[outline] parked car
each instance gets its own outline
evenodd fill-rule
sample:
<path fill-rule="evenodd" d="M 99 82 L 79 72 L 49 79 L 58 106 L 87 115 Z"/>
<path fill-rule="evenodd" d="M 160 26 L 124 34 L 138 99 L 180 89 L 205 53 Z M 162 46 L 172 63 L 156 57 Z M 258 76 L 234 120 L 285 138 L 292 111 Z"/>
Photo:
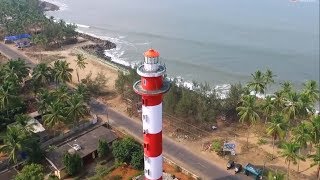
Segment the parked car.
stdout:
<path fill-rule="evenodd" d="M 242 165 L 240 164 L 235 164 L 235 174 L 239 173 L 239 171 L 240 173 L 242 169 Z"/>
<path fill-rule="evenodd" d="M 227 165 L 227 170 L 228 170 L 234 167 L 234 161 L 230 160 L 230 162 L 229 160 L 227 164 L 226 167 Z"/>
<path fill-rule="evenodd" d="M 251 175 L 255 176 L 255 179 L 257 180 L 262 179 L 262 170 L 249 163 L 244 167 L 244 172 L 247 176 Z"/>

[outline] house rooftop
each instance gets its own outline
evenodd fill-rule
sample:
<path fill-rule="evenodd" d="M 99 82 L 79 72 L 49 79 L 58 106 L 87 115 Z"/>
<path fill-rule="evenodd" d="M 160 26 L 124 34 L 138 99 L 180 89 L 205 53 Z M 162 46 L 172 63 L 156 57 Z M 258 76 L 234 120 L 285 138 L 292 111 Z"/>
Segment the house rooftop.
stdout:
<path fill-rule="evenodd" d="M 34 119 L 30 119 L 27 123 L 27 127 L 25 127 L 34 133 L 39 133 L 45 131 L 45 128 L 43 126 L 38 120 Z"/>
<path fill-rule="evenodd" d="M 72 152 L 79 154 L 81 158 L 82 158 L 90 154 L 96 150 L 97 150 L 99 140 L 105 140 L 109 143 L 110 143 L 117 139 L 117 138 L 116 134 L 109 129 L 103 126 L 101 126 L 87 133 L 68 142 L 58 147 L 52 151 L 47 153 L 46 154 L 46 158 L 48 161 L 55 169 L 60 170 L 64 168 L 64 166 L 62 162 L 63 156 L 66 152 L 70 152 L 70 149 L 72 149 Z M 81 149 L 77 150 L 74 150 L 74 145 L 79 145 Z"/>

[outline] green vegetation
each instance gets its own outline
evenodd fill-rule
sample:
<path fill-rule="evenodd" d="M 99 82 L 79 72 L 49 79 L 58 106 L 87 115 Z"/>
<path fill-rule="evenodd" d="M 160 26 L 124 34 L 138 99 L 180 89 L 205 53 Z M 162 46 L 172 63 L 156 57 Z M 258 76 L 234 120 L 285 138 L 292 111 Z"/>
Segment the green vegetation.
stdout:
<path fill-rule="evenodd" d="M 106 157 L 110 151 L 109 146 L 107 142 L 108 141 L 103 140 L 99 140 L 98 149 L 97 148 L 98 155 L 101 159 L 101 157 Z"/>
<path fill-rule="evenodd" d="M 218 139 L 217 139 L 213 140 L 213 141 L 211 145 L 211 150 L 217 153 L 220 153 L 222 150 L 223 144 L 222 140 Z"/>
<path fill-rule="evenodd" d="M 303 85 L 303 89 L 299 91 L 295 90 L 291 82 L 287 81 L 280 83 L 280 87 L 273 95 L 266 95 L 267 90 L 272 84 L 276 83 L 274 79 L 275 76 L 271 70 L 263 72 L 259 70 L 251 75 L 252 79 L 242 88 L 241 84 L 232 85 L 226 98 L 222 99 L 217 96 L 215 91 L 210 88 L 207 84 L 201 84 L 193 83 L 195 88 L 192 90 L 182 86 L 178 86 L 174 79 L 171 83 L 171 89 L 164 97 L 164 109 L 165 113 L 173 115 L 175 117 L 191 123 L 199 127 L 203 127 L 206 122 L 214 122 L 217 116 L 223 115 L 228 121 L 237 119 L 242 123 L 248 127 L 247 134 L 247 145 L 249 140 L 250 130 L 255 124 L 260 124 L 264 121 L 267 134 L 272 138 L 273 150 L 275 146 L 280 147 L 282 156 L 287 159 L 288 173 L 292 163 L 298 163 L 306 158 L 306 155 L 302 155 L 301 150 L 310 147 L 318 147 L 320 140 L 320 116 L 315 114 L 314 104 L 319 100 L 319 91 L 318 84 L 313 80 L 306 81 Z M 136 106 L 140 100 L 139 96 L 135 94 L 131 88 L 133 84 L 139 77 L 134 70 L 126 74 L 120 72 L 116 84 L 117 90 L 124 99 L 129 99 L 133 106 Z M 263 99 L 257 97 L 258 94 L 267 96 Z M 212 148 L 218 147 L 218 143 L 214 142 Z M 315 164 L 318 165 L 316 160 Z"/>
<path fill-rule="evenodd" d="M 320 147 L 319 144 L 317 148 L 316 146 L 316 150 L 315 154 L 312 154 L 307 157 L 310 158 L 312 161 L 311 167 L 316 166 L 317 166 L 317 176 L 318 180 L 320 177 Z"/>
<path fill-rule="evenodd" d="M 63 159 L 63 163 L 66 168 L 67 173 L 70 175 L 74 175 L 78 173 L 81 169 L 83 167 L 83 163 L 81 158 L 77 153 L 71 154 L 67 152 L 64 155 Z"/>
<path fill-rule="evenodd" d="M 112 152 L 117 161 L 121 163 L 126 162 L 124 163 L 131 164 L 134 168 L 141 169 L 143 166 L 143 151 L 141 145 L 134 141 L 132 138 L 127 137 L 123 139 L 113 142 L 113 145 Z"/>
<path fill-rule="evenodd" d="M 86 87 L 88 92 L 92 95 L 97 95 L 95 96 L 101 95 L 103 94 L 105 87 L 106 89 L 106 84 L 108 80 L 104 74 L 99 72 L 95 78 L 93 80 L 92 76 L 92 73 L 90 72 L 85 78 L 81 80 L 82 82 Z"/>
<path fill-rule="evenodd" d="M 268 173 L 267 180 L 285 180 L 285 174 L 282 174 L 280 171 L 279 173 L 276 169 L 276 171 L 269 171 Z"/>
<path fill-rule="evenodd" d="M 0 148 L 0 152 L 3 152 L 7 154 L 10 162 L 16 163 L 21 157 L 18 155 L 22 152 L 26 152 L 28 156 L 28 160 L 31 162 L 37 162 L 41 159 L 41 155 L 42 153 L 34 137 L 32 133 L 31 133 L 22 126 L 19 124 L 12 124 L 14 125 L 9 125 L 7 128 L 6 134 L 3 138 L 4 143 Z M 34 147 L 34 145 L 38 146 L 38 147 Z"/>
<path fill-rule="evenodd" d="M 44 174 L 42 165 L 38 164 L 31 164 L 23 167 L 22 171 L 20 171 L 18 175 L 15 178 L 15 180 L 31 180 L 29 179 L 36 180 L 43 180 L 44 178 Z"/>
<path fill-rule="evenodd" d="M 298 151 L 300 147 L 297 143 L 293 142 L 287 142 L 289 143 L 285 143 L 283 147 L 282 146 L 281 156 L 285 158 L 286 163 L 288 163 L 287 172 L 287 178 L 290 179 L 290 163 L 297 164 L 298 159 L 299 160 L 304 160 L 304 159 L 300 154 L 299 156 Z"/>
<path fill-rule="evenodd" d="M 80 83 L 74 92 L 73 92 L 63 83 L 71 79 L 70 69 L 68 64 L 64 61 L 55 61 L 53 68 L 45 64 L 38 64 L 33 70 L 32 77 L 29 76 L 30 69 L 21 58 L 16 60 L 12 60 L 4 64 L 0 65 L 0 129 L 3 135 L 3 144 L 0 145 L 0 152 L 6 153 L 11 163 L 16 163 L 22 159 L 21 154 L 25 154 L 27 158 L 27 162 L 38 162 L 42 160 L 42 152 L 38 140 L 30 130 L 33 129 L 26 124 L 31 118 L 27 115 L 27 109 L 25 100 L 32 98 L 36 100 L 35 106 L 37 106 L 39 112 L 43 115 L 44 125 L 55 132 L 56 125 L 71 125 L 78 124 L 81 119 L 88 115 L 88 109 L 85 102 L 91 97 L 88 94 L 86 85 Z M 59 85 L 54 89 L 48 86 L 54 82 Z M 32 96 L 31 90 L 33 90 L 35 96 Z"/>
<path fill-rule="evenodd" d="M 231 86 L 231 90 L 228 94 L 226 99 L 222 99 L 218 98 L 217 94 L 213 89 L 212 93 L 208 84 L 198 84 L 194 81 L 194 87 L 196 87 L 194 91 L 182 86 L 176 86 L 176 80 L 171 81 L 171 88 L 169 92 L 164 96 L 164 112 L 168 114 L 173 115 L 178 118 L 184 119 L 185 121 L 197 124 L 209 122 L 214 122 L 218 115 L 224 115 L 233 120 L 236 115 L 236 107 L 240 100 L 241 95 L 243 91 L 241 84 L 236 84 Z M 131 101 L 134 107 L 140 101 L 140 97 L 133 91 L 132 87 L 134 83 L 140 78 L 134 70 L 130 70 L 130 72 L 125 74 L 119 71 L 118 78 L 116 81 L 116 85 L 117 91 L 123 98 Z"/>
<path fill-rule="evenodd" d="M 86 58 L 81 54 L 77 54 L 77 59 L 74 61 L 76 61 L 77 69 L 76 68 L 77 75 L 78 83 L 80 83 L 80 79 L 78 69 L 82 69 L 81 70 L 85 69 L 85 65 L 87 64 L 85 61 Z"/>
<path fill-rule="evenodd" d="M 76 27 L 74 24 L 68 24 L 62 20 L 55 22 L 51 16 L 48 20 L 43 12 L 40 7 L 40 0 L 0 0 L 0 24 L 4 24 L 3 29 L 5 35 L 14 35 L 24 33 L 28 33 L 32 34 L 32 38 L 33 42 L 43 48 L 55 47 L 59 47 L 63 44 L 67 44 L 69 43 L 76 42 L 77 32 L 75 31 Z"/>

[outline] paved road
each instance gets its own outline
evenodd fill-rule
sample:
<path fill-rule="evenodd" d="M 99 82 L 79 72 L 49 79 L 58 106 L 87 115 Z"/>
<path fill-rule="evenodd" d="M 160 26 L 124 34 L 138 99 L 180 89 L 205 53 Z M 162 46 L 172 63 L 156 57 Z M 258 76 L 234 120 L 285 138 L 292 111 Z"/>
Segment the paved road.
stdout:
<path fill-rule="evenodd" d="M 175 162 L 181 165 L 188 170 L 195 174 L 199 175 L 202 179 L 209 180 L 225 180 L 244 179 L 248 179 L 243 176 L 239 176 L 232 175 L 233 171 L 227 171 L 219 168 L 212 162 L 208 161 L 208 160 L 196 155 L 191 152 L 185 147 L 164 136 L 163 141 L 163 145 L 164 155 Z M 127 117 L 109 108 L 107 109 L 106 105 L 95 100 L 93 100 L 91 104 L 91 111 L 96 114 L 103 119 L 107 121 L 108 119 L 111 126 L 117 128 L 121 128 L 134 137 L 142 142 L 142 124 Z M 35 66 L 29 58 L 18 52 L 12 50 L 5 45 L 0 42 L 0 51 L 8 57 L 11 58 L 22 58 L 26 60 L 31 66 Z"/>
<path fill-rule="evenodd" d="M 200 176 L 204 179 L 209 180 L 213 179 L 216 180 L 246 179 L 246 177 L 233 175 L 231 169 L 229 172 L 218 167 L 213 163 L 194 154 L 181 145 L 175 142 L 167 137 L 163 137 L 163 152 L 165 156 L 177 163 L 183 165 L 187 169 Z M 119 113 L 109 108 L 107 109 L 106 105 L 95 100 L 90 103 L 92 113 L 93 112 L 103 119 L 107 121 L 107 118 L 109 118 L 109 122 L 112 127 L 123 129 L 129 134 L 142 142 L 142 124 Z"/>
<path fill-rule="evenodd" d="M 18 53 L 14 51 L 6 45 L 2 43 L 0 43 L 0 52 L 4 55 L 10 59 L 16 59 L 21 58 L 26 60 L 28 65 L 31 67 L 34 67 L 34 65 L 30 59 L 24 55 L 20 53 Z"/>

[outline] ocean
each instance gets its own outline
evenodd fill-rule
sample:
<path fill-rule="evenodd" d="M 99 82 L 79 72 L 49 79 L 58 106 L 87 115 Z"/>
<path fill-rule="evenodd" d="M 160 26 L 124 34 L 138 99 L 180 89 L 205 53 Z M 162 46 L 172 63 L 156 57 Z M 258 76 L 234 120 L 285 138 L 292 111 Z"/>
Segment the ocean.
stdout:
<path fill-rule="evenodd" d="M 60 6 L 61 11 L 47 12 L 47 16 L 52 16 L 78 25 L 78 31 L 90 34 L 117 43 L 117 48 L 104 52 L 114 61 L 128 66 L 132 66 L 143 60 L 143 52 L 150 48 L 154 48 L 160 52 L 161 60 L 166 64 L 168 76 L 182 78 L 186 83 L 194 81 L 205 82 L 219 89 L 227 89 L 231 83 L 244 83 L 250 80 L 250 74 L 259 69 L 264 71 L 269 67 L 276 75 L 277 84 L 286 80 L 292 81 L 299 90 L 307 79 L 319 81 L 319 0 L 262 0 L 258 1 L 248 0 L 158 0 L 46 0 Z M 271 92 L 278 86 L 274 85 Z"/>

